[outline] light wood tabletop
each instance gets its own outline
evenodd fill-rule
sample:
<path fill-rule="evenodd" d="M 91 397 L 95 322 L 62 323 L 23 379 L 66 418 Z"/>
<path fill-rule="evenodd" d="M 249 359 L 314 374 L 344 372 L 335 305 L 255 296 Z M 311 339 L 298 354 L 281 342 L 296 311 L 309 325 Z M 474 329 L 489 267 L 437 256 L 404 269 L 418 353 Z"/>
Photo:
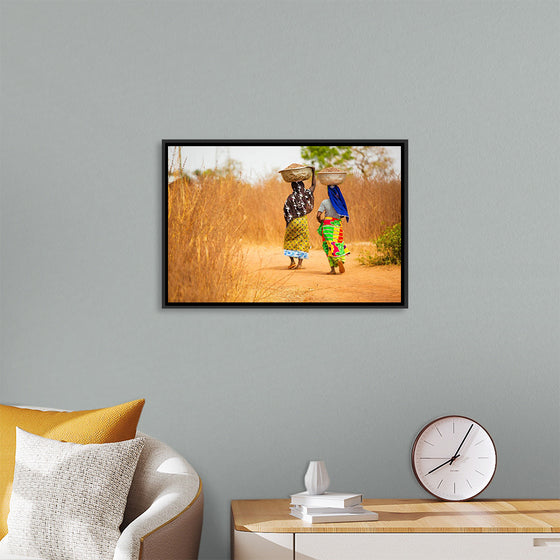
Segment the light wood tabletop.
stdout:
<path fill-rule="evenodd" d="M 560 500 L 492 500 L 457 502 L 448 502 L 430 500 L 365 499 L 363 503 L 364 508 L 379 513 L 379 521 L 309 524 L 289 515 L 289 499 L 270 499 L 266 500 L 232 500 L 232 516 L 234 529 L 238 531 L 265 533 L 448 533 L 560 533 Z"/>

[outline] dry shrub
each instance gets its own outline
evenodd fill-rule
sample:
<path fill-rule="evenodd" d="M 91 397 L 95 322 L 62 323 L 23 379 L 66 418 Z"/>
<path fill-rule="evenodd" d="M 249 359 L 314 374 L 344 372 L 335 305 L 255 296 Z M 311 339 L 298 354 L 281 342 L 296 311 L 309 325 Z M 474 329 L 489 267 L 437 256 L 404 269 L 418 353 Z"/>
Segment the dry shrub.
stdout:
<path fill-rule="evenodd" d="M 382 178 L 366 180 L 357 177 L 349 176 L 341 187 L 350 215 L 350 220 L 345 226 L 345 237 L 349 242 L 356 241 L 370 241 L 380 235 L 388 227 L 401 222 L 401 183 L 399 178 L 387 179 Z M 323 186 L 325 194 L 326 199 L 326 188 Z"/>
<path fill-rule="evenodd" d="M 242 233 L 243 241 L 249 243 L 282 245 L 286 225 L 283 214 L 283 207 L 287 197 L 292 191 L 290 183 L 287 183 L 277 176 L 264 180 L 254 185 L 246 185 L 243 194 L 243 211 L 247 219 L 243 226 Z"/>
<path fill-rule="evenodd" d="M 205 178 L 198 182 L 189 182 L 183 178 L 168 185 L 168 286 L 169 302 L 221 302 L 242 300 L 244 294 L 243 281 L 244 275 L 243 252 L 238 250 L 241 222 L 237 220 L 240 210 L 240 202 L 236 203 L 229 180 L 220 178 Z"/>

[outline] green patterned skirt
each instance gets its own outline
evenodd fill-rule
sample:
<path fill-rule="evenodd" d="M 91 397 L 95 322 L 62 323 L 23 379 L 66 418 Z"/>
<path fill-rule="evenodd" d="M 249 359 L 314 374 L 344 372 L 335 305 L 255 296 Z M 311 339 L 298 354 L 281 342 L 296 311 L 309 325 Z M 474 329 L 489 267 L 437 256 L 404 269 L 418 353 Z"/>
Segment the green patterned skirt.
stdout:
<path fill-rule="evenodd" d="M 322 238 L 322 245 L 331 267 L 338 265 L 338 263 L 345 263 L 345 257 L 348 253 L 344 240 L 343 230 L 341 220 L 327 217 L 319 227 L 318 232 Z"/>

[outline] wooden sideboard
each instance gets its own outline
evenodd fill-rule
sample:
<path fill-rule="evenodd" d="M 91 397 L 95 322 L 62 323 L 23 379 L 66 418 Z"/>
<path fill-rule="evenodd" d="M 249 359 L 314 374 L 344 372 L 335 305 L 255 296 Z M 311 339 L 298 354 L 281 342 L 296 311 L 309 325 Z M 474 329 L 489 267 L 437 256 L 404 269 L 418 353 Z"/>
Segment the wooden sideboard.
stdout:
<path fill-rule="evenodd" d="M 379 514 L 379 521 L 365 522 L 310 524 L 289 516 L 289 500 L 284 499 L 268 500 L 232 500 L 232 560 L 239 560 L 461 560 L 560 560 L 560 500 L 492 500 L 461 502 L 445 502 L 434 500 L 364 500 L 364 507 Z"/>

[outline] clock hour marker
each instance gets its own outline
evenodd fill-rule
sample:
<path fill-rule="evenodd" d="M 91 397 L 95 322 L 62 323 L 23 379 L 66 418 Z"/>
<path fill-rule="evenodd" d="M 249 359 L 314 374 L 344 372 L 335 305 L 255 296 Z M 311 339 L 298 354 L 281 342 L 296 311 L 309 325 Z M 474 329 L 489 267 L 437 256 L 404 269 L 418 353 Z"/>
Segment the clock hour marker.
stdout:
<path fill-rule="evenodd" d="M 456 492 L 456 483 L 454 483 L 453 488 L 454 486 L 454 490 L 453 491 L 455 495 Z"/>
<path fill-rule="evenodd" d="M 453 420 L 452 424 L 452 428 L 454 434 L 455 432 L 455 423 Z"/>
<path fill-rule="evenodd" d="M 436 459 L 434 460 L 448 459 L 448 457 L 419 457 L 419 459 Z"/>
<path fill-rule="evenodd" d="M 434 446 L 434 444 L 426 440 L 423 440 L 424 442 L 432 446 Z"/>
<path fill-rule="evenodd" d="M 466 481 L 470 488 L 472 489 L 472 485 L 470 483 L 468 479 L 466 479 Z"/>
<path fill-rule="evenodd" d="M 478 457 L 478 459 L 488 459 L 490 458 L 486 456 L 484 457 Z"/>
<path fill-rule="evenodd" d="M 480 444 L 483 443 L 484 440 L 481 440 L 474 445 L 476 446 Z"/>
<path fill-rule="evenodd" d="M 485 476 L 484 473 L 480 472 L 479 470 L 475 469 L 475 472 L 479 473 L 480 475 Z"/>
<path fill-rule="evenodd" d="M 442 437 L 443 437 L 438 427 L 437 426 L 435 427 L 441 438 Z"/>
<path fill-rule="evenodd" d="M 439 489 L 443 481 L 443 480 L 442 478 L 437 487 Z"/>

